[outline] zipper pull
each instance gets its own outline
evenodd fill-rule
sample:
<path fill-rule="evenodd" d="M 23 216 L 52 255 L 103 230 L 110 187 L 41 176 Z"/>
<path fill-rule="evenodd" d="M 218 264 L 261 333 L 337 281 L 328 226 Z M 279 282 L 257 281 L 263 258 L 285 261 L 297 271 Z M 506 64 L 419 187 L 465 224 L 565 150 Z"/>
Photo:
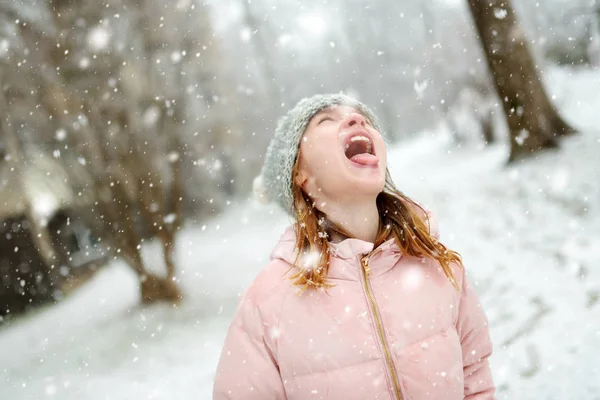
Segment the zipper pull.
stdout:
<path fill-rule="evenodd" d="M 368 277 L 370 273 L 369 261 L 368 256 L 364 256 L 366 257 L 363 257 L 361 261 L 362 261 L 363 268 L 365 273 L 365 277 L 369 278 Z"/>

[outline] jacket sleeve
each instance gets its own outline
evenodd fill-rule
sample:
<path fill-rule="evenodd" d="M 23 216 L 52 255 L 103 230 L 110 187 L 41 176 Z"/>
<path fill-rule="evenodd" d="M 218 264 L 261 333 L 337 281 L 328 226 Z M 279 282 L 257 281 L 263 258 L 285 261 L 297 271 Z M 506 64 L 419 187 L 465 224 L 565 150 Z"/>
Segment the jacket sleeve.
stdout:
<path fill-rule="evenodd" d="M 278 367 L 269 347 L 265 341 L 263 323 L 259 308 L 249 298 L 247 292 L 240 302 L 228 331 L 217 368 L 213 391 L 213 400 L 252 400 L 267 399 L 282 400 L 286 398 Z"/>
<path fill-rule="evenodd" d="M 463 274 L 457 329 L 461 343 L 463 359 L 464 383 L 465 400 L 483 400 L 494 399 L 495 390 L 488 359 L 492 352 L 492 345 L 489 332 L 488 320 L 474 290 L 471 286 L 464 269 L 461 268 Z"/>

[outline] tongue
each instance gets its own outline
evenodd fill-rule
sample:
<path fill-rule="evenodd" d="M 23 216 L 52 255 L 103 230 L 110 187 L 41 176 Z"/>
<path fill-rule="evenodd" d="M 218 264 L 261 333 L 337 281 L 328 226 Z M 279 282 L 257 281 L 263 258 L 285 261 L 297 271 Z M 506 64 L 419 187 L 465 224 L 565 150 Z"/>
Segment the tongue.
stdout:
<path fill-rule="evenodd" d="M 356 155 L 349 159 L 353 162 L 362 165 L 377 165 L 378 163 L 378 158 L 375 156 L 371 154 L 367 153 L 362 153 Z"/>

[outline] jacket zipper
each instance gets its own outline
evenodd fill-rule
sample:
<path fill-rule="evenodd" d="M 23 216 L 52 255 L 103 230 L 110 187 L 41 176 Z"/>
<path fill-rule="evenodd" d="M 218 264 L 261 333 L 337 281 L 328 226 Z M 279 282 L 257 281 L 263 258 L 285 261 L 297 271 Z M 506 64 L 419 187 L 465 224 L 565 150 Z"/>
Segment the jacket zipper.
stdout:
<path fill-rule="evenodd" d="M 386 363 L 387 366 L 391 375 L 394 392 L 398 400 L 402 400 L 403 398 L 398 378 L 389 347 L 386 339 L 381 320 L 373 293 L 371 287 L 369 279 L 370 270 L 369 263 L 370 254 L 361 259 L 361 263 L 364 277 L 365 289 L 375 320 L 380 341 L 382 345 L 384 352 Z"/>

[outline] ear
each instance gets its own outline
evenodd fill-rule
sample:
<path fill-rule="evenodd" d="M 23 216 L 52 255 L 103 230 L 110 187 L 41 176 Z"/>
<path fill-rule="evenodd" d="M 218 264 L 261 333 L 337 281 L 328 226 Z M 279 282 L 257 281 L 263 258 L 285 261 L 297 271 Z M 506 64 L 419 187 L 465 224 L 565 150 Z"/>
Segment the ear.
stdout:
<path fill-rule="evenodd" d="M 298 172 L 294 180 L 295 180 L 296 185 L 300 186 L 299 187 L 304 189 L 306 184 L 308 181 L 309 177 L 306 171 L 307 170 L 305 170 L 301 168 Z"/>
<path fill-rule="evenodd" d="M 296 176 L 294 178 L 295 184 L 299 186 L 300 188 L 304 188 L 310 177 L 310 175 L 307 170 L 306 164 L 303 161 L 300 155 L 298 156 L 300 157 L 298 161 L 299 162 L 298 169 Z"/>

